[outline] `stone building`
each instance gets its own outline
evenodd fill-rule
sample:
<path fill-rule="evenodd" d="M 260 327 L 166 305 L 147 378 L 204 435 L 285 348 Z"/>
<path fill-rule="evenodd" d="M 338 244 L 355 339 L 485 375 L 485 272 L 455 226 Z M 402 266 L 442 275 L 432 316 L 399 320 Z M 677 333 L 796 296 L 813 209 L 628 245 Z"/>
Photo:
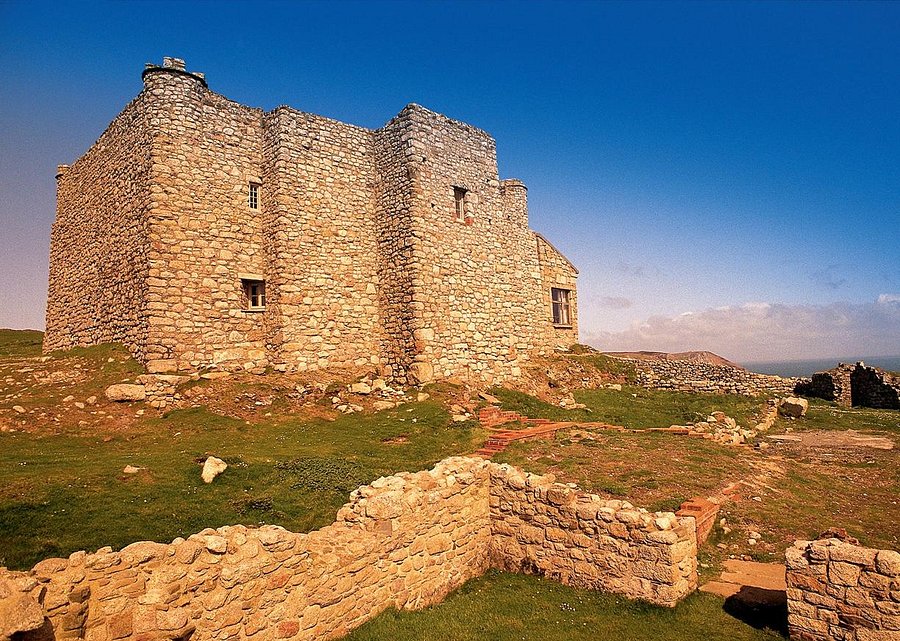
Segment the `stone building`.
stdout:
<path fill-rule="evenodd" d="M 151 373 L 202 368 L 297 371 L 339 366 L 374 366 L 393 381 L 414 383 L 447 377 L 489 382 L 514 377 L 528 358 L 577 341 L 576 268 L 545 239 L 528 228 L 526 188 L 519 180 L 499 180 L 494 139 L 483 131 L 411 103 L 381 129 L 370 130 L 282 106 L 268 112 L 236 103 L 209 90 L 203 74 L 186 71 L 183 60 L 166 58 L 162 66 L 146 65 L 142 90 L 79 160 L 59 167 L 57 215 L 52 231 L 45 351 L 109 342 L 123 342 Z"/>

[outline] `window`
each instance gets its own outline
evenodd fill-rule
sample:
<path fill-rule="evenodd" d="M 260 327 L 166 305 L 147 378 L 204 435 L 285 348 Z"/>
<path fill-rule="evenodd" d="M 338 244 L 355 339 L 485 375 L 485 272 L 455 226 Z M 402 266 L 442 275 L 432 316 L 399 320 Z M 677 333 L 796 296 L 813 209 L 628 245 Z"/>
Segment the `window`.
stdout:
<path fill-rule="evenodd" d="M 553 321 L 554 325 L 565 326 L 572 326 L 571 309 L 571 305 L 570 300 L 571 290 L 556 288 L 551 288 L 552 298 L 552 305 Z"/>
<path fill-rule="evenodd" d="M 466 218 L 465 205 L 465 198 L 467 193 L 466 189 L 458 187 L 453 187 L 454 193 L 455 205 L 454 218 L 457 220 L 462 221 Z"/>
<path fill-rule="evenodd" d="M 249 196 L 248 200 L 249 208 L 256 211 L 259 207 L 259 189 L 260 185 L 256 183 L 249 183 Z"/>
<path fill-rule="evenodd" d="M 261 280 L 256 280 L 242 279 L 242 283 L 243 287 L 247 310 L 259 311 L 264 310 L 266 305 L 265 288 L 265 281 Z"/>

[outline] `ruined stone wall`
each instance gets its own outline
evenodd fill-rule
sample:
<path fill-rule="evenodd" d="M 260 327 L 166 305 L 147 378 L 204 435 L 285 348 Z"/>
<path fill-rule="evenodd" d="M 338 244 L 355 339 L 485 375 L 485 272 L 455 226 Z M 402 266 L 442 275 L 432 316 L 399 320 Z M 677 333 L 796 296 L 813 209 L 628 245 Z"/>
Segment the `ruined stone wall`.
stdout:
<path fill-rule="evenodd" d="M 677 517 L 672 512 L 651 514 L 624 501 L 607 501 L 555 482 L 552 475 L 539 476 L 522 472 L 507 465 L 492 465 L 491 473 L 492 564 L 504 570 L 540 574 L 569 585 L 614 593 L 671 607 L 697 588 L 697 544 L 694 517 Z"/>
<path fill-rule="evenodd" d="M 699 393 L 732 394 L 754 396 L 769 393 L 780 395 L 792 395 L 799 379 L 757 373 L 727 366 L 687 361 L 663 360 L 647 360 L 619 358 L 633 365 L 637 373 L 637 384 L 649 388 Z"/>
<path fill-rule="evenodd" d="M 377 291 L 377 242 L 375 220 L 375 147 L 371 131 L 281 106 L 265 116 L 265 179 L 262 187 L 270 261 L 266 315 L 278 369 L 304 370 L 338 366 L 377 366 L 381 343 L 379 303 Z"/>
<path fill-rule="evenodd" d="M 851 373 L 855 367 L 841 363 L 836 368 L 823 372 L 818 372 L 813 375 L 810 380 L 802 380 L 795 386 L 795 392 L 800 395 L 813 397 L 836 402 L 840 405 L 850 408 L 852 404 L 851 383 Z"/>
<path fill-rule="evenodd" d="M 145 91 L 153 96 L 153 205 L 150 216 L 151 260 L 148 299 L 150 334 L 146 356 L 149 371 L 188 370 L 210 365 L 259 371 L 267 364 L 262 319 L 246 310 L 240 273 L 261 273 L 264 268 L 261 219 L 258 211 L 248 208 L 248 182 L 259 181 L 261 158 L 261 111 L 228 100 L 208 90 L 202 78 L 173 68 L 151 68 L 144 72 Z"/>
<path fill-rule="evenodd" d="M 861 406 L 885 409 L 900 409 L 900 377 L 872 367 L 868 367 L 858 362 L 850 376 L 851 398 L 852 406 Z"/>
<path fill-rule="evenodd" d="M 49 559 L 36 565 L 30 576 L 0 571 L 0 581 L 14 579 L 39 603 L 56 638 L 104 639 L 188 638 L 194 641 L 229 638 L 317 640 L 340 637 L 386 608 L 418 609 L 439 602 L 449 592 L 487 569 L 490 536 L 487 463 L 476 459 L 448 459 L 430 471 L 387 477 L 355 491 L 334 524 L 308 534 L 297 534 L 272 525 L 253 530 L 240 525 L 212 529 L 166 544 L 145 542 L 133 544 L 116 553 L 106 548 L 93 554 L 75 553 L 67 559 Z M 16 639 L 41 638 L 36 631 Z"/>
<path fill-rule="evenodd" d="M 786 551 L 786 569 L 788 617 L 791 638 L 800 641 L 895 641 L 900 638 L 900 552 L 865 548 L 834 539 L 816 541 L 799 541 Z"/>
<path fill-rule="evenodd" d="M 798 382 L 795 388 L 796 394 L 833 401 L 844 407 L 858 406 L 887 409 L 900 409 L 900 376 L 858 362 L 854 365 L 841 363 L 835 368 L 814 374 L 811 379 Z"/>
<path fill-rule="evenodd" d="M 408 157 L 413 178 L 414 226 L 420 233 L 414 251 L 413 305 L 421 340 L 416 342 L 418 360 L 424 364 L 425 374 L 440 378 L 454 376 L 474 381 L 492 382 L 520 375 L 520 364 L 534 351 L 547 347 L 540 340 L 548 320 L 542 305 L 540 271 L 533 238 L 527 226 L 527 215 L 521 206 L 508 213 L 503 207 L 511 201 L 502 195 L 497 171 L 495 142 L 487 133 L 413 104 L 406 113 L 412 122 L 410 137 L 413 153 Z M 465 190 L 464 214 L 458 217 L 454 187 Z"/>
<path fill-rule="evenodd" d="M 549 320 L 544 326 L 544 343 L 549 346 L 560 346 L 566 348 L 578 343 L 577 300 L 576 282 L 578 273 L 577 269 L 548 241 L 541 234 L 534 233 L 540 267 L 542 285 L 541 290 L 544 318 Z M 552 288 L 558 288 L 569 290 L 569 297 L 571 321 L 570 326 L 553 324 Z"/>
<path fill-rule="evenodd" d="M 536 476 L 476 458 L 453 457 L 440 462 L 432 470 L 385 477 L 354 491 L 332 525 L 307 534 L 296 534 L 276 526 L 229 526 L 207 530 L 169 544 L 140 542 L 115 552 L 108 548 L 40 562 L 29 572 L 0 572 L 0 632 L 21 641 L 55 638 L 110 640 L 162 638 L 201 641 L 230 638 L 317 640 L 339 637 L 387 608 L 416 609 L 439 603 L 449 592 L 493 566 L 516 571 L 537 572 L 572 585 L 603 590 L 664 605 L 672 605 L 696 587 L 696 546 L 692 518 L 678 518 L 670 513 L 648 514 L 623 502 L 606 502 Z"/>
<path fill-rule="evenodd" d="M 147 299 L 150 252 L 148 237 L 148 213 L 151 207 L 151 143 L 149 105 L 153 98 L 145 92 L 141 94 L 118 115 L 94 145 L 70 167 L 60 166 L 57 181 L 57 210 L 51 233 L 49 279 L 44 351 L 115 342 L 125 345 L 137 359 L 143 359 L 148 332 Z"/>

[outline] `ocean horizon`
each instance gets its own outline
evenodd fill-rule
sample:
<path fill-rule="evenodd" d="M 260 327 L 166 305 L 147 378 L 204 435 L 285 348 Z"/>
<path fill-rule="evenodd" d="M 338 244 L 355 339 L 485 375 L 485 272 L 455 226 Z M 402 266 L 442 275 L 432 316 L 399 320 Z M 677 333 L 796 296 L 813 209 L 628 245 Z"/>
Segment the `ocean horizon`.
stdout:
<path fill-rule="evenodd" d="M 739 363 L 748 370 L 759 373 L 770 374 L 786 377 L 809 377 L 814 373 L 836 367 L 840 363 L 852 364 L 862 361 L 867 365 L 894 372 L 900 372 L 900 356 L 863 356 L 859 357 L 840 357 L 821 359 L 787 360 L 783 361 L 751 361 Z"/>

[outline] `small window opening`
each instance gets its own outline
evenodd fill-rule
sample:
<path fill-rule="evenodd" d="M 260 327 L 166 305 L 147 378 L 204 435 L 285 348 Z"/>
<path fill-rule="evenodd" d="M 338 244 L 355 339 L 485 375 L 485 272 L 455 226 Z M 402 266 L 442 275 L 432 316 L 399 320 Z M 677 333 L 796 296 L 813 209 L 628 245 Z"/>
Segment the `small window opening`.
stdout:
<path fill-rule="evenodd" d="M 242 281 L 247 310 L 264 310 L 266 305 L 265 285 L 265 281 L 259 280 L 245 280 Z"/>
<path fill-rule="evenodd" d="M 455 203 L 454 218 L 457 220 L 462 221 L 466 219 L 465 204 L 465 198 L 467 193 L 466 189 L 458 187 L 453 187 Z"/>
<path fill-rule="evenodd" d="M 570 298 L 571 290 L 556 288 L 552 288 L 552 307 L 553 321 L 554 325 L 565 326 L 572 326 L 571 315 L 571 307 Z"/>
<path fill-rule="evenodd" d="M 259 189 L 260 185 L 256 183 L 249 183 L 249 195 L 248 200 L 249 208 L 256 211 L 259 207 Z"/>

